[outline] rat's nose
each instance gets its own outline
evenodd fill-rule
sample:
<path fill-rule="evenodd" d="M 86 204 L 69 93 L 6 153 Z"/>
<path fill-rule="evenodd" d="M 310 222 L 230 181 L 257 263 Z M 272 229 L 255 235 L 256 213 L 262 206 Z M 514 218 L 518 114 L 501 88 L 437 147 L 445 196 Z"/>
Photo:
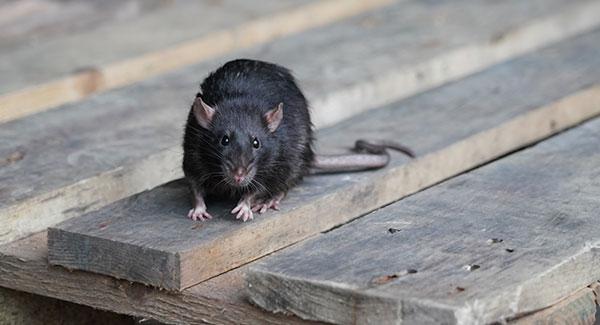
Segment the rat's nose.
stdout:
<path fill-rule="evenodd" d="M 235 182 L 238 184 L 242 183 L 244 181 L 246 174 L 246 169 L 241 167 L 238 168 L 233 171 L 233 177 Z"/>

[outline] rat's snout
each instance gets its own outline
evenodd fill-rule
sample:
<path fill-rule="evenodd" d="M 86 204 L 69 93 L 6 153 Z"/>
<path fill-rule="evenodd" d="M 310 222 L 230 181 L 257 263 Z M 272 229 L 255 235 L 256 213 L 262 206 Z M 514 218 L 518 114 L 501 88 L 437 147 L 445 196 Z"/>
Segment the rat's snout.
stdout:
<path fill-rule="evenodd" d="M 233 178 L 235 182 L 235 183 L 239 185 L 243 183 L 248 175 L 248 173 L 247 169 L 242 167 L 238 167 L 232 171 Z"/>

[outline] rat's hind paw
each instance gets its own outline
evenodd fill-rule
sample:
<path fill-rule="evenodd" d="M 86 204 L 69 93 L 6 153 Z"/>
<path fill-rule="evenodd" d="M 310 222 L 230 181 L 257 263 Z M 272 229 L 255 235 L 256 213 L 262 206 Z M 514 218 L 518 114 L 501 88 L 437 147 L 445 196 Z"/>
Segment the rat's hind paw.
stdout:
<path fill-rule="evenodd" d="M 207 212 L 205 208 L 200 207 L 196 207 L 196 208 L 190 210 L 188 214 L 189 218 L 195 221 L 197 220 L 204 221 L 210 219 L 212 219 L 212 215 Z"/>
<path fill-rule="evenodd" d="M 252 220 L 253 218 L 253 213 L 251 208 L 249 202 L 245 200 L 241 200 L 238 204 L 231 212 L 232 214 L 236 214 L 237 212 L 236 219 L 240 219 L 240 218 L 245 222 L 248 220 Z"/>

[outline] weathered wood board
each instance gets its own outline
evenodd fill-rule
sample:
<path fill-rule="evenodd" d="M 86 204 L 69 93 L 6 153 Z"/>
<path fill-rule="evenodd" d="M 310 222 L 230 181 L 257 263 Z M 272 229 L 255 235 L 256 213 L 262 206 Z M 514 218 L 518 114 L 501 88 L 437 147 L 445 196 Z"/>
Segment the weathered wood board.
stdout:
<path fill-rule="evenodd" d="M 95 309 L 90 307 L 63 301 L 56 299 L 4 288 L 0 288 L 0 324 L 7 325 L 46 325 L 50 324 L 73 325 L 85 324 L 86 325 L 134 325 L 138 324 L 135 319 L 127 315 L 123 315 Z M 149 322 L 144 325 L 163 325 Z"/>
<path fill-rule="evenodd" d="M 156 320 L 169 324 L 197 324 L 201 323 L 220 324 L 252 324 L 256 325 L 271 324 L 316 324 L 311 322 L 302 321 L 298 318 L 272 314 L 249 304 L 245 296 L 243 278 L 244 267 L 232 271 L 177 294 L 163 290 L 154 289 L 146 286 L 87 272 L 69 271 L 63 268 L 49 266 L 47 262 L 46 233 L 42 232 L 23 239 L 0 246 L 0 286 L 51 297 L 118 313 Z"/>
<path fill-rule="evenodd" d="M 553 0 L 485 2 L 474 0 L 459 1 L 411 1 L 398 4 L 388 9 L 283 39 L 220 59 L 201 64 L 135 85 L 93 96 L 86 101 L 5 124 L 0 129 L 0 215 L 0 242 L 5 242 L 40 230 L 61 221 L 180 177 L 181 133 L 187 110 L 201 80 L 207 73 L 228 58 L 244 56 L 274 61 L 294 70 L 312 104 L 314 120 L 317 126 L 324 126 L 356 113 L 387 103 L 467 74 L 519 53 L 568 36 L 595 23 L 598 17 L 592 7 L 600 5 L 598 1 L 575 1 Z"/>
<path fill-rule="evenodd" d="M 249 304 L 245 291 L 243 276 L 249 266 L 244 266 L 226 273 L 176 294 L 163 290 L 155 289 L 127 281 L 87 272 L 69 271 L 63 268 L 49 266 L 47 262 L 46 231 L 27 238 L 0 246 L 0 286 L 11 288 L 102 309 L 149 319 L 155 319 L 168 324 L 196 324 L 200 323 L 223 324 L 314 324 L 309 321 L 301 321 L 297 318 L 266 312 Z M 522 319 L 541 321 L 548 320 L 553 321 L 566 319 L 551 315 L 563 315 L 578 310 L 580 314 L 588 309 L 586 298 L 570 297 L 549 308 Z M 516 325 L 521 320 L 517 318 Z M 574 307 L 572 301 L 576 303 Z"/>
<path fill-rule="evenodd" d="M 594 325 L 596 322 L 596 313 L 598 308 L 594 291 L 590 287 L 585 287 L 555 304 L 555 305 L 510 321 L 511 324 L 520 325 L 570 324 L 571 325 Z"/>
<path fill-rule="evenodd" d="M 165 2 L 158 0 L 107 0 L 99 2 L 87 1 L 28 0 L 22 1 L 1 1 L 0 6 L 0 53 L 6 53 L 15 48 L 46 39 L 54 38 L 67 33 L 79 33 L 99 28 L 106 24 L 120 24 L 125 20 L 134 21 L 145 15 L 150 14 L 157 10 L 170 10 L 178 1 Z"/>
<path fill-rule="evenodd" d="M 413 161 L 396 154 L 390 166 L 382 170 L 371 172 L 309 177 L 299 186 L 290 192 L 279 212 L 265 214 L 248 223 L 241 223 L 229 214 L 234 202 L 208 202 L 210 212 L 219 217 L 206 223 L 193 222 L 185 217 L 191 203 L 186 183 L 177 181 L 117 202 L 107 207 L 49 228 L 49 262 L 70 268 L 97 272 L 169 289 L 180 290 L 362 215 L 374 209 L 585 120 L 600 113 L 600 73 L 600 30 L 497 66 L 476 75 L 381 109 L 365 113 L 317 134 L 321 152 L 330 152 L 345 145 L 352 146 L 351 139 L 398 139 L 414 149 L 419 157 Z"/>
<path fill-rule="evenodd" d="M 125 85 L 207 59 L 216 57 L 230 51 L 255 45 L 296 32 L 322 25 L 375 8 L 390 4 L 393 0 L 362 1 L 358 0 L 342 0 L 262 1 L 255 3 L 237 0 L 215 1 L 198 1 L 144 2 L 131 0 L 111 7 L 110 3 L 65 5 L 66 13 L 59 9 L 55 16 L 64 16 L 71 21 L 70 30 L 64 26 L 64 20 L 27 34 L 18 39 L 4 40 L 0 34 L 0 123 L 28 115 L 69 102 L 79 100 L 93 93 Z M 98 16 L 88 16 L 92 9 L 99 11 Z"/>
<path fill-rule="evenodd" d="M 274 255 L 253 266 L 247 273 L 249 295 L 255 303 L 269 310 L 290 312 L 304 318 L 344 324 L 452 324 L 483 324 L 502 320 L 547 307 L 576 291 L 600 279 L 600 224 L 597 219 L 600 205 L 600 119 L 596 119 L 535 146 L 499 160 L 400 201 L 362 218 Z"/>

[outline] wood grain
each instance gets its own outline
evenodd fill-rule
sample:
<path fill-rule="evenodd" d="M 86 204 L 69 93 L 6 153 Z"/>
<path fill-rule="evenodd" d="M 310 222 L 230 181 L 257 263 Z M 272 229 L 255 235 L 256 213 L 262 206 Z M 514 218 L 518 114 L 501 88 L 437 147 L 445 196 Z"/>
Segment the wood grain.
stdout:
<path fill-rule="evenodd" d="M 308 324 L 316 323 L 302 321 L 297 318 L 271 314 L 249 304 L 244 294 L 243 274 L 245 267 L 235 270 L 177 294 L 105 276 L 84 272 L 66 270 L 62 268 L 49 266 L 47 262 L 46 233 L 42 232 L 24 239 L 0 246 L 0 286 L 51 297 L 118 313 L 156 320 L 169 324 L 197 324 L 201 323 L 220 324 Z"/>
<path fill-rule="evenodd" d="M 158 10 L 163 11 L 168 11 L 172 10 L 177 1 L 143 0 L 107 0 L 99 2 L 40 0 L 23 0 L 21 1 L 3 1 L 0 5 L 0 53 L 8 53 L 22 47 L 35 46 L 31 43 L 42 42 L 49 39 L 58 40 L 62 35 L 88 32 L 110 24 L 117 25 L 126 20 L 135 21 L 142 19 Z M 0 89 L 7 87 L 3 82 Z"/>
<path fill-rule="evenodd" d="M 11 325 L 45 325 L 50 324 L 73 325 L 85 324 L 88 325 L 132 325 L 139 324 L 130 316 L 117 314 L 59 300 L 14 290 L 4 288 L 0 288 L 0 324 Z M 160 325 L 150 323 L 148 325 Z"/>
<path fill-rule="evenodd" d="M 389 4 L 394 0 L 361 1 L 357 0 L 283 1 L 262 1 L 257 3 L 229 0 L 216 4 L 209 2 L 187 2 L 181 1 L 162 10 L 157 10 L 136 20 L 120 18 L 106 21 L 105 25 L 78 33 L 70 32 L 13 47 L 5 47 L 0 53 L 0 66 L 4 71 L 0 78 L 0 123 L 19 118 L 67 103 L 80 100 L 94 93 L 126 85 L 233 51 L 259 44 L 293 33 L 323 25 Z"/>
<path fill-rule="evenodd" d="M 249 304 L 246 296 L 243 275 L 247 270 L 247 266 L 231 271 L 176 294 L 162 290 L 153 289 L 145 286 L 92 273 L 65 270 L 64 268 L 48 266 L 47 261 L 46 233 L 42 232 L 21 240 L 0 246 L 0 286 L 59 299 L 97 308 L 148 319 L 155 319 L 168 324 L 196 324 L 200 323 L 223 324 L 317 324 L 316 322 L 302 321 L 294 317 L 286 317 L 280 314 L 271 314 Z M 539 315 L 546 315 L 552 309 L 552 314 L 561 315 L 564 302 L 560 302 L 550 308 L 540 311 Z M 570 302 L 566 307 L 566 313 L 574 309 Z M 587 306 L 585 299 L 576 306 Z M 563 301 L 572 301 L 570 296 Z"/>
<path fill-rule="evenodd" d="M 593 325 L 596 321 L 596 312 L 597 310 L 596 297 L 592 289 L 586 287 L 561 300 L 557 303 L 547 308 L 541 310 L 530 315 L 518 318 L 509 322 L 510 324 L 521 325 L 567 324 L 578 325 Z"/>
<path fill-rule="evenodd" d="M 332 152 L 356 138 L 399 140 L 413 148 L 419 158 L 412 161 L 397 154 L 388 168 L 371 172 L 309 177 L 299 186 L 290 192 L 280 212 L 265 214 L 248 223 L 237 222 L 228 212 L 235 202 L 208 202 L 209 211 L 218 218 L 200 225 L 184 217 L 190 207 L 188 189 L 184 182 L 177 181 L 117 202 L 97 211 L 67 221 L 49 229 L 49 262 L 70 268 L 91 271 L 174 290 L 181 290 L 233 268 L 324 231 L 495 158 L 553 134 L 600 113 L 600 70 L 600 32 L 594 32 L 500 65 L 477 75 L 378 110 L 369 112 L 318 133 L 320 152 Z"/>
<path fill-rule="evenodd" d="M 117 200 L 181 177 L 180 163 L 181 155 L 180 143 L 183 122 L 199 81 L 210 71 L 227 59 L 235 57 L 252 57 L 280 63 L 292 69 L 301 83 L 312 105 L 314 121 L 319 128 L 341 119 L 374 108 L 471 73 L 504 59 L 571 35 L 592 26 L 598 17 L 593 9 L 600 4 L 596 1 L 534 0 L 486 1 L 466 0 L 461 2 L 449 1 L 411 1 L 395 4 L 389 8 L 262 45 L 247 51 L 238 52 L 140 83 L 94 96 L 83 102 L 3 124 L 0 130 L 0 162 L 6 157 L 21 156 L 20 160 L 0 166 L 0 217 L 3 227 L 0 231 L 0 242 L 6 242 L 40 230 L 64 220 L 96 209 Z"/>
<path fill-rule="evenodd" d="M 392 323 L 415 324 L 431 323 L 482 324 L 498 322 L 548 307 L 600 278 L 600 225 L 597 221 L 597 212 L 600 205 L 600 153 L 597 149 L 600 138 L 600 119 L 595 119 L 565 133 L 414 195 L 337 229 L 275 254 L 252 267 L 247 278 L 250 297 L 256 304 L 270 310 L 291 312 L 303 318 L 343 324 L 364 323 Z M 589 295 L 584 299 L 585 307 L 574 310 L 561 309 L 560 314 L 578 321 L 588 321 L 593 300 Z"/>

